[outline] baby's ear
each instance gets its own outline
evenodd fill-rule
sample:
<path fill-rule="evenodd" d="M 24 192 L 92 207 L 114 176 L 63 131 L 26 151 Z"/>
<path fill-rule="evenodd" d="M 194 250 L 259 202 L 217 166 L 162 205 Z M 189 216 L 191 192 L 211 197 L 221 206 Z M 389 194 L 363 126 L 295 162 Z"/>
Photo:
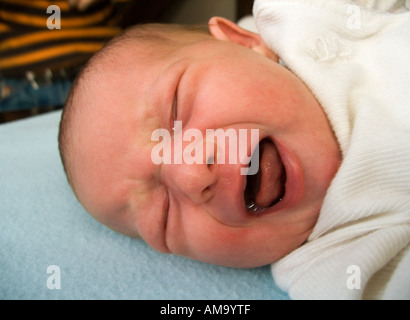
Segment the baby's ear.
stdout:
<path fill-rule="evenodd" d="M 212 17 L 208 23 L 210 32 L 213 37 L 219 40 L 221 40 L 233 42 L 251 49 L 265 56 L 274 61 L 278 62 L 279 60 L 277 55 L 270 49 L 267 46 L 262 39 L 259 34 L 246 30 L 240 27 L 236 24 L 224 18 L 220 17 Z"/>

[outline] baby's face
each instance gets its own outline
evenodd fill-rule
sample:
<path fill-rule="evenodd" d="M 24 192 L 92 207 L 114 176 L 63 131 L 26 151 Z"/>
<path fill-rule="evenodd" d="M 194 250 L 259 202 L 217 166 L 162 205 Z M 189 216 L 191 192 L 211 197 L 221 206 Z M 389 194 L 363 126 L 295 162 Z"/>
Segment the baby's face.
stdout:
<path fill-rule="evenodd" d="M 241 45 L 208 37 L 202 41 L 164 52 L 162 47 L 145 49 L 135 44 L 118 49 L 116 57 L 101 66 L 101 70 L 90 76 L 75 100 L 83 106 L 73 130 L 74 148 L 73 183 L 79 200 L 92 215 L 110 228 L 130 236 L 140 236 L 152 247 L 164 253 L 173 253 L 205 262 L 234 267 L 255 267 L 273 262 L 301 245 L 307 238 L 314 226 L 327 189 L 339 165 L 340 155 L 338 146 L 324 113 L 310 92 L 297 77 L 274 61 Z M 246 140 L 248 155 L 260 146 L 259 173 L 254 179 L 240 172 L 246 165 L 239 161 L 223 164 L 207 161 L 213 154 L 204 152 L 204 163 L 154 164 L 152 150 L 160 143 L 152 138 L 153 131 L 161 128 L 166 130 L 175 138 L 171 144 L 171 150 L 175 150 L 178 136 L 194 128 L 205 137 L 206 129 L 242 130 L 258 132 L 258 141 Z M 181 121 L 183 131 L 173 134 L 174 121 Z M 249 210 L 249 197 L 254 199 L 256 211 Z M 183 149 L 192 142 L 180 139 Z"/>

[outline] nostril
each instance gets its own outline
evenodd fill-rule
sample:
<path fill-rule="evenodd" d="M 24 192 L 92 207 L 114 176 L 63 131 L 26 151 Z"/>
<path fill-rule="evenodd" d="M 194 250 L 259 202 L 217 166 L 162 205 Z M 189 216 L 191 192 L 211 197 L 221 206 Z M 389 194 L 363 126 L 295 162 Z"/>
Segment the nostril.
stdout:
<path fill-rule="evenodd" d="M 208 202 L 212 197 L 212 190 L 211 186 L 207 186 L 207 187 L 203 189 L 202 194 L 202 198 L 204 202 Z"/>

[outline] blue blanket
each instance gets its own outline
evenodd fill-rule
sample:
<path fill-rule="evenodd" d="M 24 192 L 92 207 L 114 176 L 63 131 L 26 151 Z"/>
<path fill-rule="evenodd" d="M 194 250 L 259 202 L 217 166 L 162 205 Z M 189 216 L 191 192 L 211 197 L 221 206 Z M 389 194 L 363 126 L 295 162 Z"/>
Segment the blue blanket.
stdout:
<path fill-rule="evenodd" d="M 287 294 L 279 290 L 272 277 L 268 266 L 254 269 L 237 269 L 214 266 L 176 256 L 158 253 L 146 245 L 143 241 L 118 234 L 105 227 L 89 216 L 77 201 L 68 186 L 59 158 L 57 146 L 57 134 L 60 115 L 59 111 L 12 123 L 0 125 L 0 299 L 250 299 L 289 299 Z"/>

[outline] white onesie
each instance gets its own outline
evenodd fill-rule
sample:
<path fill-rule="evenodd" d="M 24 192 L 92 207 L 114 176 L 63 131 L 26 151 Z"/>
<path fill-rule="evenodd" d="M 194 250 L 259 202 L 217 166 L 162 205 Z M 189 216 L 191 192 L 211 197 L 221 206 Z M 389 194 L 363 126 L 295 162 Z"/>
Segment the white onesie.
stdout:
<path fill-rule="evenodd" d="M 410 299 L 410 13 L 403 1 L 291 0 L 255 0 L 254 17 L 260 34 L 269 47 L 275 51 L 290 70 L 306 83 L 323 107 L 335 132 L 343 154 L 343 162 L 328 191 L 317 223 L 306 244 L 272 265 L 273 276 L 278 285 L 289 294 L 292 299 Z"/>

